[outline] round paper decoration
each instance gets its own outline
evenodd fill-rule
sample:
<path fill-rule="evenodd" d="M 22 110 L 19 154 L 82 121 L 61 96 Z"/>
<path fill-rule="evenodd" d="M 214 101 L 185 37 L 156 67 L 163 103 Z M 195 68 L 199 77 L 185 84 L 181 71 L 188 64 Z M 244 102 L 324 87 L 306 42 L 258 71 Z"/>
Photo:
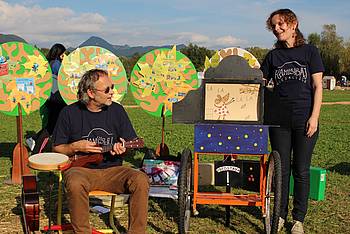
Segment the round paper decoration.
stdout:
<path fill-rule="evenodd" d="M 114 85 L 114 90 L 113 101 L 120 102 L 126 93 L 128 82 L 125 70 L 119 58 L 107 49 L 95 46 L 87 46 L 85 47 L 78 48 L 68 55 L 64 57 L 58 76 L 58 87 L 62 97 L 67 104 L 70 104 L 77 101 L 77 92 L 78 84 L 81 78 L 86 71 L 96 68 L 106 70 L 111 78 Z"/>
<path fill-rule="evenodd" d="M 260 65 L 257 59 L 249 52 L 243 49 L 235 47 L 231 47 L 231 48 L 222 49 L 218 51 L 216 51 L 214 55 L 210 58 L 206 57 L 205 64 L 205 70 L 206 70 L 210 67 L 217 67 L 221 60 L 228 56 L 235 55 L 242 57 L 247 60 L 248 64 L 253 68 L 260 68 Z"/>
<path fill-rule="evenodd" d="M 20 104 L 22 109 L 22 115 L 27 115 L 39 109 L 41 105 L 43 105 L 50 95 L 52 84 L 52 75 L 50 66 L 44 55 L 37 49 L 35 47 L 25 43 L 19 42 L 8 42 L 0 45 L 0 111 L 8 115 L 14 116 L 18 116 L 18 104 Z"/>
<path fill-rule="evenodd" d="M 141 57 L 135 65 L 132 71 L 130 81 L 130 89 L 135 99 L 135 102 L 144 110 L 153 116 L 160 117 L 163 104 L 165 108 L 164 111 L 165 116 L 171 116 L 172 112 L 172 103 L 178 102 L 184 98 L 188 91 L 196 89 L 199 87 L 198 77 L 194 66 L 190 60 L 185 55 L 178 51 L 176 51 L 176 45 L 171 49 L 163 48 L 152 50 Z"/>

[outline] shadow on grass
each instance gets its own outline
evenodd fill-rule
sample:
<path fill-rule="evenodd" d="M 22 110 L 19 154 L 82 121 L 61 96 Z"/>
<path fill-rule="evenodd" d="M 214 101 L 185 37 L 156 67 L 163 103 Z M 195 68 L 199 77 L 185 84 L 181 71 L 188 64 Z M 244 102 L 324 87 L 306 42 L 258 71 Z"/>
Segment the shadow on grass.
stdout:
<path fill-rule="evenodd" d="M 255 220 L 263 220 L 261 208 L 253 206 L 230 206 L 230 225 L 226 228 L 236 233 L 247 233 L 246 231 L 235 227 L 234 223 L 241 222 L 245 223 L 249 223 L 249 226 L 257 232 L 255 233 L 263 233 L 264 231 L 258 224 Z M 173 220 L 177 223 L 179 218 L 178 209 L 178 204 L 176 200 L 164 198 L 150 197 L 151 202 L 149 208 L 149 212 L 159 212 L 159 208 L 168 220 Z M 199 213 L 195 218 L 192 214 L 192 219 L 204 219 L 209 218 L 215 222 L 219 225 L 225 226 L 226 222 L 226 211 L 225 206 L 213 205 L 201 205 L 197 204 L 197 209 Z M 153 223 L 148 220 L 148 224 L 158 233 L 168 234 L 172 232 L 166 232 L 160 229 L 157 225 L 157 223 Z M 216 192 L 220 192 L 213 186 L 205 186 L 205 191 Z"/>
<path fill-rule="evenodd" d="M 242 230 L 235 227 L 234 223 L 240 222 L 246 223 L 248 222 L 250 227 L 252 227 L 258 233 L 262 233 L 264 232 L 256 223 L 251 221 L 251 219 L 247 216 L 252 216 L 256 219 L 262 219 L 261 209 L 257 207 L 251 206 L 230 206 L 230 224 L 226 228 L 231 230 L 235 233 L 248 233 L 244 230 Z M 225 206 L 201 205 L 197 205 L 197 209 L 199 213 L 198 218 L 209 218 L 222 226 L 226 226 L 226 211 Z M 244 219 L 244 222 L 239 220 Z"/>
<path fill-rule="evenodd" d="M 346 162 L 342 162 L 340 163 L 339 163 L 331 167 L 327 168 L 327 170 L 331 171 L 336 172 L 342 175 L 350 175 L 350 163 Z"/>
<path fill-rule="evenodd" d="M 154 205 L 154 203 L 156 203 L 165 215 L 167 219 L 174 219 L 176 222 L 177 218 L 178 212 L 177 208 L 178 206 L 177 202 L 172 199 L 168 198 L 160 198 L 150 197 L 149 200 L 152 201 L 149 205 L 149 212 L 158 212 L 158 210 Z M 173 233 L 171 232 L 162 230 L 157 223 L 158 222 L 154 223 L 152 221 L 148 221 L 148 225 L 152 227 L 152 229 L 156 231 L 157 233 L 168 234 Z"/>
<path fill-rule="evenodd" d="M 7 142 L 3 142 L 5 143 L 0 143 L 0 157 L 5 157 L 12 158 L 14 148 L 17 143 Z"/>
<path fill-rule="evenodd" d="M 39 182 L 38 181 L 40 195 L 44 201 L 42 205 L 43 209 L 41 212 L 44 212 L 46 217 L 49 218 L 49 215 L 51 220 L 51 224 L 56 224 L 57 219 L 58 199 L 58 183 L 59 179 L 57 175 L 55 173 L 49 172 L 39 172 L 37 175 Z M 66 206 L 62 205 L 62 214 L 61 216 L 62 220 L 62 224 L 66 223 L 70 222 L 64 218 L 63 214 L 69 212 L 63 208 Z M 62 195 L 62 199 L 64 202 L 65 198 L 65 196 L 63 193 Z M 51 196 L 50 193 L 50 188 L 51 190 Z"/>
<path fill-rule="evenodd" d="M 24 234 L 25 232 L 24 215 L 23 216 L 22 209 L 21 196 L 17 196 L 16 199 L 16 207 L 12 208 L 12 213 L 17 215 L 21 217 L 21 227 Z"/>

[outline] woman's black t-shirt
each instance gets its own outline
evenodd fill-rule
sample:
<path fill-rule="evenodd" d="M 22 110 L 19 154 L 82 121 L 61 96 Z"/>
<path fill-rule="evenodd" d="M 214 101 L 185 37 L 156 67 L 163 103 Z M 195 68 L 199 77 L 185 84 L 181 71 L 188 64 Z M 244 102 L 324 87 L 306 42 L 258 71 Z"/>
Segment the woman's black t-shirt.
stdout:
<path fill-rule="evenodd" d="M 274 93 L 276 98 L 280 98 L 277 103 L 279 103 L 278 111 L 285 113 L 282 115 L 292 118 L 295 120 L 306 121 L 311 115 L 313 104 L 313 92 L 311 75 L 315 73 L 324 71 L 324 67 L 318 49 L 314 46 L 309 44 L 305 44 L 300 46 L 291 48 L 278 48 L 274 49 L 268 53 L 263 62 L 261 67 L 264 77 L 268 80 L 272 79 L 274 84 Z"/>

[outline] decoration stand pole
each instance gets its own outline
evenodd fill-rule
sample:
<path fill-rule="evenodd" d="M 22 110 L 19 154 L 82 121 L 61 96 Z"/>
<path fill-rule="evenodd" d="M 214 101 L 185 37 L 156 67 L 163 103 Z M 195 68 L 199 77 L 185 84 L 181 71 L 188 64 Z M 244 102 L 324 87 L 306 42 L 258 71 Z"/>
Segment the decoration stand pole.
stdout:
<path fill-rule="evenodd" d="M 23 143 L 23 135 L 22 114 L 22 109 L 20 103 L 18 103 L 18 116 L 16 116 L 17 132 L 17 143 L 13 151 L 12 170 L 11 178 L 5 181 L 6 184 L 22 184 L 22 176 L 28 174 L 30 174 L 30 170 L 28 166 L 28 152 L 26 148 Z"/>

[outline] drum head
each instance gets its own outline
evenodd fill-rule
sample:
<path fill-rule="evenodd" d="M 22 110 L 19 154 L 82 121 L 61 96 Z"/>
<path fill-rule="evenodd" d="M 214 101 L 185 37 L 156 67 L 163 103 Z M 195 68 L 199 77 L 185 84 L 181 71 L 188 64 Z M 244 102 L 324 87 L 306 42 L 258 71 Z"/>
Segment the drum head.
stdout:
<path fill-rule="evenodd" d="M 69 163 L 69 157 L 63 154 L 57 153 L 38 153 L 40 154 L 35 154 L 31 156 L 28 158 L 29 162 L 29 167 L 30 167 L 37 170 L 45 170 L 49 171 L 54 170 L 58 170 L 60 165 L 61 166 L 65 165 Z"/>

